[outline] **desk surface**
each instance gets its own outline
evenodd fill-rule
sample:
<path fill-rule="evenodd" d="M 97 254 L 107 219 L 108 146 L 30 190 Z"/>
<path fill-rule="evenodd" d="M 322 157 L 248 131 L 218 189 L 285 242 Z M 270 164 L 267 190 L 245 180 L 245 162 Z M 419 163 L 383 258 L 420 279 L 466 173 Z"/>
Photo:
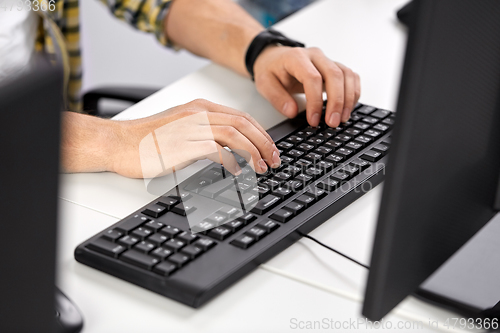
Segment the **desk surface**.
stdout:
<path fill-rule="evenodd" d="M 367 274 L 365 270 L 305 239 L 301 240 L 229 289 L 202 308 L 195 310 L 173 301 L 78 263 L 73 259 L 73 250 L 81 242 L 155 198 L 145 190 L 144 181 L 129 179 L 110 173 L 61 175 L 59 263 L 59 285 L 80 307 L 86 319 L 85 332 L 240 332 L 272 332 L 295 331 L 299 324 L 306 325 L 306 321 L 335 321 L 342 324 L 360 320 L 361 303 L 338 295 L 344 293 L 362 298 Z M 395 12 L 407 0 L 321 0 L 275 26 L 292 38 L 303 41 L 309 46 L 318 46 L 332 59 L 344 63 L 359 73 L 362 80 L 362 102 L 394 110 L 397 95 L 405 43 L 405 29 L 396 21 Z M 128 109 L 115 118 L 123 120 L 144 117 L 197 98 L 203 98 L 250 113 L 267 129 L 285 119 L 258 94 L 252 82 L 216 65 L 210 65 L 169 86 Z M 380 185 L 316 229 L 310 234 L 366 264 L 369 260 L 381 189 Z M 410 297 L 385 319 L 396 325 L 399 321 L 422 320 L 425 327 L 403 330 L 407 332 L 437 331 L 428 327 L 429 321 L 443 321 L 456 315 L 418 301 Z M 203 166 L 206 162 L 199 162 L 177 173 L 180 181 Z"/>

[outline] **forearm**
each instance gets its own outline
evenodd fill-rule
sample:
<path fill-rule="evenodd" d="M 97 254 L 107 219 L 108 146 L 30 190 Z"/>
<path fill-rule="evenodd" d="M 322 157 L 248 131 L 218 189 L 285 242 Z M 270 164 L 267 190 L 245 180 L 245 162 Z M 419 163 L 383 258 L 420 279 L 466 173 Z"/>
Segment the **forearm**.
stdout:
<path fill-rule="evenodd" d="M 235 71 L 243 75 L 248 76 L 244 61 L 246 51 L 253 38 L 264 28 L 242 8 L 231 0 L 174 0 L 164 24 L 167 36 L 173 43 L 193 53 L 211 60 Z"/>
<path fill-rule="evenodd" d="M 76 172 L 93 172 L 112 171 L 112 157 L 116 148 L 117 139 L 120 129 L 118 122 L 85 115 L 72 112 L 63 112 L 62 119 L 61 154 L 61 163 L 63 172 L 73 173 Z"/>

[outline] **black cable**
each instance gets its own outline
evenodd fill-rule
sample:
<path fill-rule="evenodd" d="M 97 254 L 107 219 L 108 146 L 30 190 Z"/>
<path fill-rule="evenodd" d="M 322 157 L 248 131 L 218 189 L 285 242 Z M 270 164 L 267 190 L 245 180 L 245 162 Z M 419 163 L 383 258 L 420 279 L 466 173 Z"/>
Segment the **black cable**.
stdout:
<path fill-rule="evenodd" d="M 343 257 L 367 269 L 370 267 L 336 250 L 321 242 L 315 238 L 309 235 L 303 233 L 297 230 L 297 233 L 303 237 L 307 238 L 326 248 Z"/>

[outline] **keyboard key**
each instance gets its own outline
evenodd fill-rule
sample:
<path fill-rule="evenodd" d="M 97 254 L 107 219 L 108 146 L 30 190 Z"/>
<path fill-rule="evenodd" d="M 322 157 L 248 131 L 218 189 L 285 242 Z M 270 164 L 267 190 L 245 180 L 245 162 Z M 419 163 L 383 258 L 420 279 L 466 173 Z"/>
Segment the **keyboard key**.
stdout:
<path fill-rule="evenodd" d="M 388 152 L 389 148 L 388 146 L 382 144 L 378 144 L 374 146 L 373 145 L 372 149 L 382 153 L 384 154 Z"/>
<path fill-rule="evenodd" d="M 322 159 L 322 155 L 318 154 L 313 152 L 308 154 L 303 158 L 309 160 L 314 163 L 314 164 Z"/>
<path fill-rule="evenodd" d="M 126 247 L 111 242 L 102 238 L 99 238 L 86 245 L 88 248 L 95 251 L 112 257 L 117 258 L 119 254 L 126 250 Z"/>
<path fill-rule="evenodd" d="M 384 124 L 389 126 L 393 126 L 394 124 L 394 118 L 392 117 L 390 117 L 385 119 L 381 122 Z"/>
<path fill-rule="evenodd" d="M 123 237 L 118 240 L 118 243 L 127 247 L 130 247 L 134 245 L 140 241 L 140 239 L 139 238 L 127 235 Z"/>
<path fill-rule="evenodd" d="M 272 194 L 273 195 L 282 199 L 285 199 L 292 195 L 292 190 L 286 187 L 280 187 L 273 191 Z"/>
<path fill-rule="evenodd" d="M 338 186 L 341 184 L 337 181 L 329 178 L 326 179 L 321 181 L 317 184 L 317 187 L 331 192 L 338 188 Z"/>
<path fill-rule="evenodd" d="M 196 207 L 195 207 L 190 204 L 184 203 L 180 203 L 178 204 L 172 208 L 172 212 L 173 212 L 180 215 L 185 216 L 191 213 L 196 210 Z"/>
<path fill-rule="evenodd" d="M 240 208 L 243 202 L 244 207 L 249 207 L 259 200 L 259 195 L 251 192 L 245 193 L 241 193 L 241 203 L 238 193 L 231 190 L 227 190 L 220 195 L 215 199 L 217 200 L 235 207 Z"/>
<path fill-rule="evenodd" d="M 332 152 L 332 148 L 329 148 L 324 146 L 320 146 L 313 152 L 322 156 L 322 158 L 331 152 Z"/>
<path fill-rule="evenodd" d="M 280 222 L 284 223 L 288 221 L 292 218 L 294 214 L 290 211 L 284 209 L 280 209 L 278 210 L 269 217 Z"/>
<path fill-rule="evenodd" d="M 222 170 L 220 167 L 216 167 L 206 171 L 201 174 L 200 178 L 206 179 L 210 179 L 212 182 L 213 183 L 217 182 L 223 179 L 223 175 Z"/>
<path fill-rule="evenodd" d="M 177 239 L 186 243 L 186 244 L 190 244 L 197 240 L 199 238 L 198 236 L 186 231 L 184 231 L 176 237 Z"/>
<path fill-rule="evenodd" d="M 159 233 L 154 233 L 156 234 L 151 235 L 147 240 L 159 246 L 169 239 L 167 236 Z"/>
<path fill-rule="evenodd" d="M 384 133 L 390 129 L 390 126 L 385 124 L 378 124 L 374 126 L 373 129 L 381 132 Z"/>
<path fill-rule="evenodd" d="M 254 214 L 250 213 L 246 213 L 246 214 L 238 218 L 237 220 L 241 221 L 246 225 L 252 222 L 257 218 Z"/>
<path fill-rule="evenodd" d="M 307 169 L 307 168 L 313 164 L 312 162 L 304 159 L 299 159 L 295 164 L 297 167 L 302 169 L 303 170 Z"/>
<path fill-rule="evenodd" d="M 360 107 L 356 110 L 356 112 L 361 114 L 366 115 L 370 114 L 376 110 L 376 108 L 371 106 L 364 105 Z"/>
<path fill-rule="evenodd" d="M 333 164 L 334 166 L 338 164 L 344 160 L 345 158 L 345 156 L 341 156 L 336 154 L 330 154 L 324 159 L 327 161 Z"/>
<path fill-rule="evenodd" d="M 207 186 L 202 189 L 199 192 L 200 195 L 210 198 L 214 198 L 229 188 L 234 186 L 234 180 L 231 178 L 226 178 Z"/>
<path fill-rule="evenodd" d="M 210 249 L 216 245 L 217 243 L 213 240 L 206 238 L 199 238 L 194 244 L 195 246 L 200 248 L 204 251 L 206 251 Z"/>
<path fill-rule="evenodd" d="M 366 146 L 369 143 L 373 140 L 371 137 L 363 135 L 361 135 L 357 137 L 356 136 L 355 141 L 361 143 Z"/>
<path fill-rule="evenodd" d="M 320 168 L 324 170 L 324 171 L 328 171 L 332 169 L 334 165 L 333 163 L 325 161 L 321 161 L 315 166 L 318 168 Z"/>
<path fill-rule="evenodd" d="M 348 180 L 350 177 L 349 175 L 340 171 L 338 171 L 334 173 L 330 176 L 330 178 L 339 182 L 342 183 Z"/>
<path fill-rule="evenodd" d="M 150 221 L 150 219 L 136 215 L 135 217 L 131 218 L 119 223 L 115 228 L 116 229 L 126 234 L 137 227 L 148 221 Z"/>
<path fill-rule="evenodd" d="M 301 137 L 293 135 L 288 138 L 287 137 L 287 141 L 288 141 L 294 144 L 297 144 L 303 141 L 304 139 Z"/>
<path fill-rule="evenodd" d="M 268 233 L 269 233 L 279 228 L 279 224 L 271 220 L 267 220 L 266 222 L 261 222 L 257 224 L 257 227 L 261 229 L 263 229 Z"/>
<path fill-rule="evenodd" d="M 193 245 L 189 245 L 185 247 L 181 250 L 181 252 L 182 254 L 187 255 L 190 259 L 194 259 L 204 252 L 203 251 L 201 248 L 200 248 Z"/>
<path fill-rule="evenodd" d="M 134 249 L 143 253 L 148 253 L 153 250 L 156 246 L 152 243 L 147 241 L 141 241 L 143 242 L 139 242 L 136 246 L 135 244 Z"/>
<path fill-rule="evenodd" d="M 326 196 L 327 194 L 325 191 L 316 187 L 311 187 L 304 193 L 316 199 L 314 200 L 319 200 Z"/>
<path fill-rule="evenodd" d="M 269 188 L 267 186 L 263 185 L 258 185 L 252 189 L 253 193 L 258 195 L 260 199 L 271 192 Z"/>
<path fill-rule="evenodd" d="M 293 146 L 293 144 L 289 142 L 283 141 L 279 143 L 276 146 L 279 148 L 283 149 L 285 151 L 292 148 Z"/>
<path fill-rule="evenodd" d="M 376 138 L 382 134 L 381 132 L 370 129 L 370 130 L 365 131 L 364 134 L 371 137 Z"/>
<path fill-rule="evenodd" d="M 182 267 L 188 263 L 191 260 L 189 256 L 185 254 L 181 253 L 176 253 L 167 258 L 168 261 L 174 263 L 178 268 Z"/>
<path fill-rule="evenodd" d="M 143 227 L 139 227 L 132 231 L 131 235 L 135 236 L 142 240 L 143 240 L 147 237 L 152 234 L 152 231 L 150 229 Z"/>
<path fill-rule="evenodd" d="M 186 245 L 184 242 L 175 239 L 171 239 L 167 241 L 161 246 L 163 247 L 172 251 L 172 252 L 176 252 Z"/>
<path fill-rule="evenodd" d="M 352 165 L 347 165 L 342 168 L 342 169 L 338 170 L 340 171 L 347 174 L 351 176 L 357 175 L 360 171 L 361 170 L 357 167 Z"/>
<path fill-rule="evenodd" d="M 290 165 L 283 169 L 283 173 L 284 172 L 288 174 L 292 175 L 292 177 L 294 177 L 302 171 L 302 169 L 296 166 L 294 166 Z"/>
<path fill-rule="evenodd" d="M 297 146 L 297 148 L 305 152 L 309 152 L 311 150 L 315 148 L 314 145 L 312 145 L 305 143 L 301 143 L 301 144 Z"/>
<path fill-rule="evenodd" d="M 230 229 L 222 226 L 218 227 L 217 227 L 210 230 L 207 235 L 211 237 L 219 240 L 223 240 L 228 237 L 232 233 Z"/>
<path fill-rule="evenodd" d="M 280 157 L 281 163 L 286 165 L 287 164 L 292 164 L 295 159 L 291 157 L 285 155 L 281 155 Z"/>
<path fill-rule="evenodd" d="M 141 213 L 148 216 L 156 218 L 160 217 L 168 211 L 168 209 L 167 207 L 156 204 L 155 204 L 148 206 L 148 208 L 144 209 Z"/>
<path fill-rule="evenodd" d="M 186 185 L 184 189 L 187 191 L 192 191 L 190 192 L 198 193 L 202 188 L 211 184 L 212 184 L 212 180 L 208 179 L 199 178 L 192 181 L 187 185 Z"/>
<path fill-rule="evenodd" d="M 303 154 L 304 156 L 304 152 L 299 150 L 294 149 L 290 150 L 287 154 L 289 156 L 295 159 L 297 159 L 301 157 Z"/>
<path fill-rule="evenodd" d="M 281 181 L 274 179 L 267 179 L 263 181 L 262 184 L 272 191 L 273 190 L 281 186 Z"/>
<path fill-rule="evenodd" d="M 345 133 L 353 137 L 360 134 L 361 132 L 362 131 L 354 128 L 350 128 L 345 131 Z"/>
<path fill-rule="evenodd" d="M 335 149 L 342 146 L 344 143 L 342 141 L 336 140 L 330 140 L 325 143 L 325 146 L 330 147 L 333 149 Z"/>
<path fill-rule="evenodd" d="M 371 125 L 363 122 L 356 122 L 358 123 L 354 124 L 354 127 L 360 130 L 365 130 L 369 128 L 370 126 Z"/>
<path fill-rule="evenodd" d="M 244 234 L 249 236 L 253 238 L 257 241 L 261 239 L 265 236 L 266 236 L 268 232 L 264 229 L 259 228 L 257 227 L 253 227 L 246 231 L 245 232 Z"/>
<path fill-rule="evenodd" d="M 168 276 L 170 275 L 177 270 L 177 266 L 174 264 L 166 261 L 159 264 L 154 267 L 154 272 L 164 276 Z"/>
<path fill-rule="evenodd" d="M 157 201 L 157 205 L 160 205 L 165 207 L 169 210 L 173 208 L 173 206 L 174 206 L 180 202 L 178 199 L 169 197 L 162 197 Z"/>
<path fill-rule="evenodd" d="M 379 109 L 371 114 L 371 117 L 373 117 L 381 119 L 385 118 L 391 114 L 391 112 L 386 110 Z"/>
<path fill-rule="evenodd" d="M 342 147 L 343 148 L 336 149 L 338 150 L 334 153 L 337 155 L 341 155 L 347 158 L 355 152 L 353 150 Z"/>
<path fill-rule="evenodd" d="M 151 270 L 153 266 L 159 263 L 159 259 L 150 256 L 142 253 L 135 250 L 129 250 L 125 252 L 120 256 L 120 259 L 135 266 L 143 268 L 149 270 Z"/>
<path fill-rule="evenodd" d="M 178 234 L 181 232 L 178 228 L 170 226 L 171 225 L 167 225 L 162 229 L 159 232 L 165 235 L 169 238 L 173 238 Z"/>
<path fill-rule="evenodd" d="M 359 157 L 361 158 L 371 162 L 376 162 L 384 155 L 380 152 L 372 150 L 369 150 Z"/>
<path fill-rule="evenodd" d="M 298 191 L 304 187 L 304 183 L 300 181 L 296 180 L 289 180 L 285 185 L 285 187 L 289 189 L 294 193 Z"/>
<path fill-rule="evenodd" d="M 313 176 L 308 175 L 303 173 L 301 173 L 294 179 L 301 182 L 305 185 L 304 186 L 308 183 L 313 180 Z"/>
<path fill-rule="evenodd" d="M 261 215 L 267 212 L 268 211 L 280 202 L 282 202 L 280 198 L 274 195 L 270 194 L 261 199 L 251 211 L 254 213 Z"/>
<path fill-rule="evenodd" d="M 315 201 L 315 199 L 311 196 L 303 194 L 294 200 L 300 203 L 306 207 L 306 208 L 313 204 Z"/>
<path fill-rule="evenodd" d="M 324 174 L 325 170 L 317 167 L 310 167 L 304 172 L 308 175 L 314 178 L 315 179 L 322 176 Z"/>
<path fill-rule="evenodd" d="M 352 141 L 347 144 L 346 144 L 345 148 L 352 150 L 355 152 L 356 152 L 362 149 L 363 147 L 364 146 L 360 143 L 353 141 Z"/>
<path fill-rule="evenodd" d="M 341 141 L 345 143 L 346 142 L 347 142 L 352 139 L 352 137 L 344 134 L 340 134 L 336 136 L 335 139 Z"/>
<path fill-rule="evenodd" d="M 158 248 L 157 248 L 150 253 L 151 255 L 160 259 L 160 260 L 164 260 L 173 253 L 171 252 L 173 251 L 160 247 Z"/>
<path fill-rule="evenodd" d="M 276 180 L 281 181 L 285 181 L 289 180 L 292 176 L 292 175 L 285 172 L 279 172 L 274 176 Z"/>
<path fill-rule="evenodd" d="M 364 160 L 362 160 L 358 158 L 357 158 L 353 160 L 349 163 L 357 167 L 362 171 L 369 167 L 370 165 L 370 163 Z"/>
<path fill-rule="evenodd" d="M 156 220 L 152 220 L 148 222 L 145 225 L 147 228 L 153 230 L 155 232 L 156 232 L 165 226 L 164 225 L 164 224 L 160 222 L 154 221 Z"/>
<path fill-rule="evenodd" d="M 299 214 L 301 212 L 305 209 L 305 206 L 302 204 L 296 201 L 292 201 L 282 208 L 290 211 L 295 215 Z"/>
<path fill-rule="evenodd" d="M 219 225 L 223 223 L 227 220 L 227 216 L 216 212 L 210 215 L 206 218 L 207 221 L 212 222 L 216 225 Z"/>
<path fill-rule="evenodd" d="M 255 239 L 252 237 L 245 235 L 241 235 L 229 243 L 231 244 L 242 249 L 246 249 L 249 247 L 254 243 L 255 243 Z"/>
<path fill-rule="evenodd" d="M 314 146 L 315 147 L 317 147 L 321 145 L 325 142 L 325 139 L 319 137 L 315 137 L 307 140 L 307 143 Z"/>
<path fill-rule="evenodd" d="M 245 224 L 242 221 L 236 220 L 223 224 L 225 225 L 223 226 L 231 230 L 232 234 L 233 233 L 237 231 L 242 228 Z"/>
<path fill-rule="evenodd" d="M 365 117 L 363 118 L 363 122 L 368 123 L 372 125 L 378 122 L 379 120 L 379 119 L 371 117 L 370 115 L 369 117 Z"/>
<path fill-rule="evenodd" d="M 103 236 L 104 237 L 114 242 L 115 241 L 122 236 L 123 236 L 123 233 L 115 229 L 109 229 L 111 230 L 107 230 Z"/>

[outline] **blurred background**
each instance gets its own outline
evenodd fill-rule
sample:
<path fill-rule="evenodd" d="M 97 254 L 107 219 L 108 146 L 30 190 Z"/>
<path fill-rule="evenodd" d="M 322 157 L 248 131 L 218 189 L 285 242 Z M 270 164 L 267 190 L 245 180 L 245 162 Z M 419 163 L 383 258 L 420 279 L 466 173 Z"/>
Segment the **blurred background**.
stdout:
<path fill-rule="evenodd" d="M 84 75 L 83 82 L 83 92 L 103 86 L 124 86 L 161 88 L 208 64 L 207 60 L 194 56 L 183 50 L 177 52 L 163 47 L 158 43 L 153 35 L 143 33 L 134 29 L 127 24 L 114 18 L 106 7 L 98 1 L 87 1 L 80 1 L 81 13 L 81 28 Z M 267 27 L 303 8 L 316 0 L 235 0 L 263 25 Z M 103 107 L 112 113 L 120 111 L 128 107 L 129 103 L 107 100 L 102 100 Z"/>

